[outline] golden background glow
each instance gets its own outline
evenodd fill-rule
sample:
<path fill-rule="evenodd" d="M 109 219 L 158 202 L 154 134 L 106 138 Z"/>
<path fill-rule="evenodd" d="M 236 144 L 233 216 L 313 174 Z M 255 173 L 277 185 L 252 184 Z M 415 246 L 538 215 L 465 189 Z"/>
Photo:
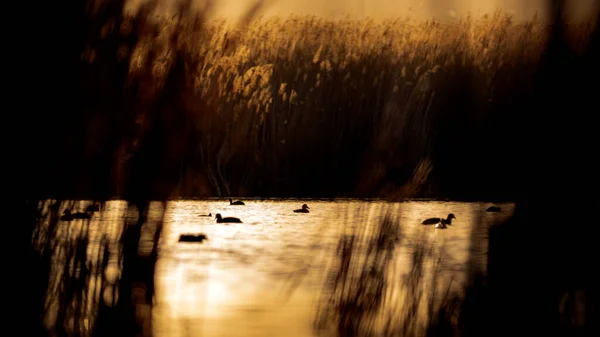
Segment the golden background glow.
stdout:
<path fill-rule="evenodd" d="M 364 17 L 381 18 L 411 15 L 417 18 L 429 18 L 433 16 L 443 19 L 461 16 L 470 13 L 477 15 L 489 13 L 500 10 L 513 14 L 516 19 L 529 19 L 537 12 L 543 19 L 547 14 L 547 0 L 326 0 L 261 0 L 263 10 L 261 14 L 265 16 L 271 16 L 295 14 L 317 15 L 322 17 L 333 18 L 349 16 L 354 17 Z M 236 19 L 258 0 L 212 0 L 214 3 L 213 14 L 218 17 Z M 590 10 L 599 4 L 596 0 L 567 0 L 569 11 L 569 17 L 577 20 L 589 18 L 594 11 Z M 129 8 L 135 8 L 145 0 L 129 0 Z M 194 0 L 199 6 L 203 6 L 208 0 Z M 174 3 L 176 0 L 161 0 L 166 4 Z"/>

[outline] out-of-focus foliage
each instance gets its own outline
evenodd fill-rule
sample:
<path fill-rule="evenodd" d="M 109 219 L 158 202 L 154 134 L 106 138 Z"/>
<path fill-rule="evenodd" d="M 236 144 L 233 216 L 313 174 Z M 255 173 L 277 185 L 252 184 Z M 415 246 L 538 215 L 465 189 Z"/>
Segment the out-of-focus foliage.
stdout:
<path fill-rule="evenodd" d="M 134 114 L 136 129 L 150 129 L 149 115 L 162 128 L 169 142 L 163 162 L 172 179 L 181 181 L 178 196 L 241 195 L 326 195 L 391 196 L 404 193 L 396 190 L 405 183 L 420 162 L 427 162 L 432 174 L 421 194 L 436 195 L 443 191 L 443 181 L 453 179 L 472 186 L 484 183 L 483 176 L 492 174 L 490 161 L 465 162 L 458 159 L 480 155 L 490 143 L 490 119 L 501 118 L 508 124 L 515 119 L 513 108 L 528 96 L 535 68 L 547 39 L 548 28 L 536 19 L 523 24 L 513 23 L 510 17 L 500 13 L 476 19 L 467 18 L 447 23 L 414 21 L 405 19 L 383 21 L 363 20 L 331 20 L 300 16 L 249 21 L 242 26 L 220 21 L 207 21 L 199 14 L 147 16 L 148 10 L 121 20 L 119 27 L 107 23 L 110 34 L 135 34 L 135 45 L 119 47 L 116 57 L 129 57 L 125 103 L 120 103 L 124 114 Z M 82 54 L 96 80 L 108 77 L 111 70 L 94 66 L 101 48 L 91 43 Z M 114 154 L 120 163 L 113 170 L 118 173 L 138 146 L 138 139 L 134 137 Z M 573 28 L 580 41 L 585 41 L 587 26 Z M 106 130 L 109 124 L 94 120 L 96 130 Z M 516 130 L 506 129 L 498 137 L 511 138 Z M 435 173 L 452 171 L 461 172 L 447 178 Z M 508 162 L 505 150 L 495 159 Z M 503 166 L 502 171 L 508 176 L 513 168 Z"/>

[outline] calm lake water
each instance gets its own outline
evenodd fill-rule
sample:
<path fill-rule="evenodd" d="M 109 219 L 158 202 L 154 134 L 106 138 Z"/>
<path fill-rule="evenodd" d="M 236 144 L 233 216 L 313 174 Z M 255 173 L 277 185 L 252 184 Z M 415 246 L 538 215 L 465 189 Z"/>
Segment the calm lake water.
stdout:
<path fill-rule="evenodd" d="M 495 204 L 502 207 L 501 213 L 484 212 L 490 203 L 415 201 L 393 203 L 377 201 L 343 200 L 330 201 L 312 200 L 245 200 L 246 206 L 234 206 L 223 200 L 204 201 L 174 201 L 167 203 L 155 277 L 156 289 L 152 328 L 154 336 L 314 336 L 313 322 L 320 298 L 326 293 L 325 280 L 336 263 L 336 251 L 341 235 L 356 233 L 370 233 L 388 212 L 395 217 L 401 231 L 389 272 L 389 287 L 400 288 L 388 291 L 388 298 L 400 298 L 402 278 L 409 271 L 412 249 L 421 242 L 432 242 L 442 257 L 442 271 L 437 277 L 438 283 L 459 292 L 468 269 L 485 271 L 488 228 L 508 218 L 513 212 L 514 204 Z M 102 248 L 101 239 L 104 235 L 111 243 L 111 254 L 116 255 L 117 241 L 126 219 L 126 202 L 110 201 L 103 211 L 94 215 L 89 226 L 88 261 L 92 266 Z M 74 244 L 85 220 L 60 222 L 56 235 L 61 241 Z M 148 224 L 142 230 L 141 254 L 149 251 L 160 204 L 151 204 Z M 452 212 L 456 217 L 449 229 L 442 230 L 419 224 L 428 217 L 445 217 Z M 205 233 L 210 240 L 201 243 L 177 242 L 182 233 Z M 241 218 L 242 224 L 217 224 L 214 218 L 215 213 Z M 53 273 L 59 274 L 67 256 L 63 250 L 55 253 Z M 104 274 L 107 279 L 118 279 L 118 265 L 115 257 Z M 310 214 L 294 213 L 304 202 L 310 207 Z M 87 202 L 76 202 L 74 210 L 83 210 Z M 356 254 L 366 254 L 366 250 L 358 248 Z M 53 320 L 51 309 L 47 320 Z M 211 212 L 213 217 L 200 217 Z M 107 292 L 98 298 L 110 296 Z M 437 255 L 428 259 L 433 261 Z"/>

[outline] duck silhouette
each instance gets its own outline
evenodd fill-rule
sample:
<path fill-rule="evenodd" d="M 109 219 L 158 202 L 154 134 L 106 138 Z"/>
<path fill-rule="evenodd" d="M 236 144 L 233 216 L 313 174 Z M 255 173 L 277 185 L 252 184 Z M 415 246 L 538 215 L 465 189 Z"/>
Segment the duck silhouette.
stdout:
<path fill-rule="evenodd" d="M 501 212 L 501 208 L 496 206 L 491 206 L 486 209 L 486 212 Z"/>
<path fill-rule="evenodd" d="M 431 218 L 427 219 L 422 222 L 422 225 L 437 225 L 434 227 L 439 228 L 446 228 L 446 225 L 451 225 L 452 219 L 456 219 L 457 218 L 453 215 L 455 214 L 449 213 L 446 219 L 442 218 Z"/>
<path fill-rule="evenodd" d="M 90 213 L 84 212 L 78 212 L 72 213 L 71 209 L 65 209 L 62 216 L 61 215 L 60 220 L 65 221 L 71 221 L 77 219 L 89 219 L 92 217 Z"/>
<path fill-rule="evenodd" d="M 309 213 L 309 206 L 308 208 L 307 204 L 303 204 L 301 209 L 297 209 L 292 212 L 299 213 Z"/>
<path fill-rule="evenodd" d="M 230 205 L 245 205 L 245 203 L 243 201 L 239 200 L 238 200 L 234 202 L 233 201 L 230 197 L 229 199 L 230 203 Z"/>
<path fill-rule="evenodd" d="M 220 215 L 222 214 L 217 213 L 216 216 L 217 223 L 242 223 L 242 222 L 239 218 L 231 217 L 226 217 L 224 218 Z"/>
<path fill-rule="evenodd" d="M 203 214 L 197 216 L 201 217 L 212 217 L 212 213 L 207 213 L 209 214 Z"/>
<path fill-rule="evenodd" d="M 100 210 L 100 205 L 98 204 L 91 204 L 86 207 L 86 212 L 89 213 L 99 212 Z"/>
<path fill-rule="evenodd" d="M 208 240 L 208 237 L 203 233 L 199 233 L 201 234 L 181 234 L 178 241 L 181 242 L 203 242 L 204 240 Z"/>

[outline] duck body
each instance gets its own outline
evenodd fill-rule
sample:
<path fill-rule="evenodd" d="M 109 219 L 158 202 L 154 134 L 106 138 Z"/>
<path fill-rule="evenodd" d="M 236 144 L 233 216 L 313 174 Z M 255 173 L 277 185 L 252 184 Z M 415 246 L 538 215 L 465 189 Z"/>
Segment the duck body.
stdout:
<path fill-rule="evenodd" d="M 207 236 L 205 234 L 201 233 L 199 234 L 181 234 L 178 241 L 181 242 L 203 242 L 204 240 L 208 240 Z"/>
<path fill-rule="evenodd" d="M 500 212 L 501 210 L 501 208 L 496 206 L 491 206 L 486 209 L 486 212 Z"/>
<path fill-rule="evenodd" d="M 297 209 L 292 212 L 299 213 L 309 213 L 309 206 L 308 208 L 307 204 L 303 204 L 301 209 Z"/>
<path fill-rule="evenodd" d="M 446 219 L 442 218 L 430 218 L 425 220 L 420 224 L 425 225 L 436 225 L 436 228 L 443 228 L 440 226 L 444 226 L 451 224 L 452 220 L 457 218 L 453 215 L 455 214 L 449 213 Z"/>
<path fill-rule="evenodd" d="M 422 223 L 422 225 L 435 225 L 441 222 L 442 218 L 431 218 L 424 220 Z"/>
<path fill-rule="evenodd" d="M 73 213 L 72 215 L 74 219 L 89 219 L 91 218 L 91 214 L 83 212 L 75 212 L 77 213 Z"/>
<path fill-rule="evenodd" d="M 231 217 L 225 217 L 223 218 L 219 212 L 216 216 L 217 223 L 242 223 L 242 222 L 239 218 Z"/>
<path fill-rule="evenodd" d="M 238 200 L 234 202 L 233 201 L 230 197 L 229 202 L 230 200 L 230 205 L 245 205 L 245 203 L 243 201 L 239 200 Z"/>
<path fill-rule="evenodd" d="M 93 205 L 88 205 L 86 208 L 86 212 L 89 213 L 99 212 L 100 210 L 100 205 L 96 204 L 91 204 Z"/>
<path fill-rule="evenodd" d="M 63 214 L 60 218 L 60 220 L 65 221 L 72 221 L 74 219 L 72 215 L 70 214 Z"/>
<path fill-rule="evenodd" d="M 63 213 L 63 214 L 60 218 L 60 220 L 65 221 L 71 221 L 77 219 L 89 219 L 93 216 L 89 213 L 85 212 L 80 212 L 72 213 L 71 209 L 66 209 Z"/>

